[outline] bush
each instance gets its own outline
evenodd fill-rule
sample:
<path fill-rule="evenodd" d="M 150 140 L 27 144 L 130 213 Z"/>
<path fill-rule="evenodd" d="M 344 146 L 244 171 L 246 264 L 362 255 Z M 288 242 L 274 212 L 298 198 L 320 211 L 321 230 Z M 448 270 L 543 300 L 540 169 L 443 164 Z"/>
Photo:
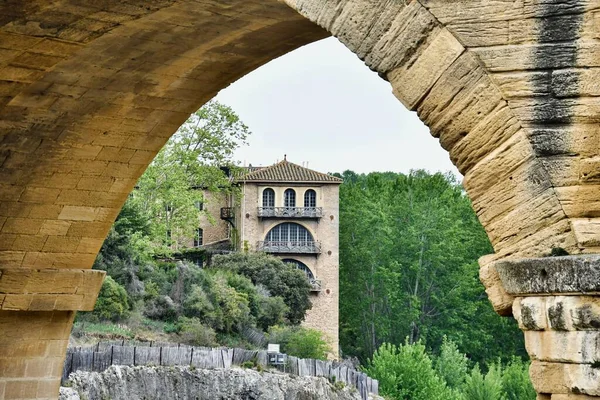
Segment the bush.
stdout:
<path fill-rule="evenodd" d="M 271 296 L 280 296 L 289 308 L 287 312 L 286 317 L 291 324 L 298 324 L 303 321 L 307 310 L 312 307 L 310 300 L 310 291 L 311 287 L 304 273 L 273 256 L 262 253 L 234 253 L 227 255 L 214 256 L 213 261 L 213 267 L 230 270 L 246 276 L 256 285 L 262 285 L 270 292 Z"/>
<path fill-rule="evenodd" d="M 269 297 L 258 295 L 256 302 L 258 306 L 257 308 L 256 323 L 259 328 L 266 332 L 273 326 L 283 324 L 285 316 L 289 310 L 284 301 L 281 297 Z"/>
<path fill-rule="evenodd" d="M 183 318 L 181 321 L 181 330 L 180 335 L 182 342 L 193 346 L 214 347 L 218 345 L 216 341 L 216 332 L 210 327 L 201 323 L 201 321 L 196 318 Z"/>
<path fill-rule="evenodd" d="M 444 335 L 440 351 L 440 355 L 435 358 L 434 364 L 436 373 L 442 378 L 443 378 L 448 386 L 452 388 L 460 388 L 463 384 L 467 375 L 468 369 L 468 360 L 464 354 L 459 351 L 457 345 L 452 341 L 448 339 Z"/>
<path fill-rule="evenodd" d="M 491 365 L 488 372 L 485 376 L 482 374 L 478 365 L 476 365 L 469 376 L 467 376 L 465 384 L 463 388 L 463 393 L 465 400 L 507 400 L 502 386 L 502 378 L 501 367 L 498 365 Z"/>
<path fill-rule="evenodd" d="M 208 292 L 202 287 L 198 285 L 193 285 L 183 305 L 183 311 L 185 316 L 199 318 L 203 320 L 214 319 L 215 308 L 210 298 L 210 292 Z"/>
<path fill-rule="evenodd" d="M 412 344 L 407 342 L 403 345 L 399 346 L 384 343 L 374 354 L 372 359 L 367 364 L 366 371 L 369 376 L 379 380 L 380 386 L 380 393 L 393 399 L 404 400 L 445 400 L 460 399 L 460 395 L 446 386 L 445 382 L 435 373 L 431 360 L 425 351 L 425 346 L 420 343 Z"/>
<path fill-rule="evenodd" d="M 331 352 L 331 348 L 323 338 L 322 333 L 316 330 L 300 327 L 287 327 L 275 326 L 269 332 L 269 343 L 280 343 L 282 352 L 290 355 L 302 358 L 307 358 L 325 360 L 329 352 Z"/>
<path fill-rule="evenodd" d="M 159 296 L 145 304 L 144 315 L 149 318 L 156 319 L 169 322 L 173 322 L 178 318 L 177 306 L 169 296 L 163 296 Z"/>
<path fill-rule="evenodd" d="M 528 372 L 529 368 L 528 363 L 523 362 L 520 358 L 514 357 L 504 369 L 502 375 L 502 386 L 508 400 L 536 400 L 536 392 L 532 385 Z"/>
<path fill-rule="evenodd" d="M 126 317 L 129 307 L 128 297 L 126 290 L 109 276 L 107 275 L 104 281 L 99 294 L 93 313 L 96 316 L 100 319 L 106 320 L 117 321 L 125 317 Z"/>

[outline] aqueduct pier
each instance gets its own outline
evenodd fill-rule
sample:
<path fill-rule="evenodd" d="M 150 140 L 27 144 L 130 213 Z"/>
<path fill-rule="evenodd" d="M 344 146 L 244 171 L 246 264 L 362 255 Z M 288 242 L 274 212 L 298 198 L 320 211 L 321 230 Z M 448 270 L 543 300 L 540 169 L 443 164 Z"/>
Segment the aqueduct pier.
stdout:
<path fill-rule="evenodd" d="M 496 251 L 480 260 L 481 278 L 498 313 L 515 315 L 524 331 L 532 360 L 531 377 L 541 400 L 587 399 L 600 395 L 600 299 L 600 288 L 600 234 L 600 0 L 56 0 L 5 1 L 0 4 L 0 399 L 56 399 L 62 364 L 75 311 L 92 309 L 103 275 L 90 269 L 106 234 L 135 183 L 153 157 L 186 118 L 228 84 L 270 60 L 306 44 L 333 34 L 391 85 L 394 95 L 408 108 L 416 111 L 465 177 L 464 185 Z M 547 258 L 552 248 L 563 248 L 570 256 Z"/>

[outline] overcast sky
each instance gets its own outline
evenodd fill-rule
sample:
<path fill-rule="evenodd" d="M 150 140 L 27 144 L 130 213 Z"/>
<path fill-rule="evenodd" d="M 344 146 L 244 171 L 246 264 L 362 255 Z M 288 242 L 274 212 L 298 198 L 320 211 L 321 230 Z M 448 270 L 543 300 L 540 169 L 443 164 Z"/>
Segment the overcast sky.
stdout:
<path fill-rule="evenodd" d="M 409 112 L 393 95 L 389 84 L 367 68 L 360 60 L 335 38 L 330 38 L 305 46 L 273 61 L 249 74 L 220 92 L 216 99 L 232 108 L 249 127 L 252 133 L 248 145 L 238 150 L 236 156 L 242 164 L 269 165 L 283 158 L 286 153 L 288 160 L 300 164 L 307 161 L 310 168 L 324 172 L 340 172 L 349 169 L 359 172 L 384 171 L 407 172 L 413 169 L 426 169 L 430 171 L 451 171 L 458 175 L 448 156 L 414 112 Z"/>

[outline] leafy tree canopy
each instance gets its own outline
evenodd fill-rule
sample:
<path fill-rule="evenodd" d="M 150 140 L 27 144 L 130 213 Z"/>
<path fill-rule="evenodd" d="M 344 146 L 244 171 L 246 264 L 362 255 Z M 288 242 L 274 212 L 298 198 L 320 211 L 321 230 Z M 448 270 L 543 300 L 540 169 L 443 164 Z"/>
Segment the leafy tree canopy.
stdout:
<path fill-rule="evenodd" d="M 248 277 L 255 285 L 259 285 L 267 289 L 271 296 L 278 296 L 282 298 L 288 308 L 286 316 L 290 324 L 298 324 L 303 321 L 307 310 L 311 308 L 310 295 L 311 287 L 303 272 L 283 262 L 278 258 L 262 253 L 233 253 L 228 255 L 217 256 L 213 257 L 213 267 L 234 271 Z"/>
<path fill-rule="evenodd" d="M 430 174 L 424 171 L 414 171 L 409 174 L 383 173 L 358 174 L 347 170 L 342 175 L 344 182 L 340 189 L 340 296 L 341 346 L 346 355 L 356 355 L 364 361 L 384 342 L 401 345 L 407 336 L 410 343 L 421 342 L 438 354 L 445 335 L 453 340 L 461 351 L 474 361 L 492 360 L 499 356 L 506 361 L 514 354 L 525 355 L 522 336 L 514 321 L 495 314 L 478 279 L 478 258 L 493 251 L 485 232 L 476 217 L 469 200 L 452 175 Z"/>
<path fill-rule="evenodd" d="M 213 100 L 194 113 L 161 150 L 137 183 L 137 189 L 128 201 L 134 207 L 138 208 L 143 216 L 150 221 L 149 234 L 155 252 L 169 253 L 173 246 L 177 248 L 184 246 L 184 241 L 194 236 L 199 216 L 203 212 L 198 205 L 210 200 L 203 197 L 203 188 L 212 193 L 235 192 L 227 170 L 236 169 L 232 161 L 233 151 L 244 142 L 249 134 L 248 128 L 230 108 Z"/>

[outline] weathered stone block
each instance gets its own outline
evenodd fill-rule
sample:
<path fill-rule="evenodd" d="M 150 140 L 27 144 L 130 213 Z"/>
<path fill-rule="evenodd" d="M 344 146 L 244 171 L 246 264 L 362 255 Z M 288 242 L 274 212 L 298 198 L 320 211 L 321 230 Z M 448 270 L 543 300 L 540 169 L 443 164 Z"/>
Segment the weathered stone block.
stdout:
<path fill-rule="evenodd" d="M 416 62 L 426 49 L 431 48 L 431 44 L 440 34 L 442 28 L 431 14 L 418 2 L 411 2 L 402 9 L 395 13 L 389 21 L 390 25 L 387 31 L 379 38 L 370 52 L 366 53 L 365 62 L 373 69 L 382 73 L 387 73 L 398 68 L 408 69 L 408 66 Z M 440 44 L 439 38 L 436 47 Z"/>
<path fill-rule="evenodd" d="M 563 394 L 580 394 L 594 396 L 600 396 L 600 370 L 594 367 L 590 364 L 578 364 L 556 363 L 541 361 L 533 361 L 530 367 L 530 376 L 534 387 L 537 391 L 542 393 Z"/>
<path fill-rule="evenodd" d="M 570 219 L 573 226 L 573 230 L 577 239 L 578 243 L 583 247 L 600 247 L 600 218 L 588 218 L 584 219 Z"/>
<path fill-rule="evenodd" d="M 503 287 L 499 276 L 493 265 L 489 263 L 488 258 L 484 256 L 479 260 L 480 268 L 480 280 L 485 287 L 489 299 L 495 311 L 499 314 L 505 316 L 511 315 L 513 302 L 514 302 L 514 297 L 508 294 Z"/>
<path fill-rule="evenodd" d="M 517 321 L 521 330 L 526 331 L 538 331 L 547 329 L 548 325 L 546 315 L 546 302 L 544 298 L 534 297 L 520 297 L 515 299 L 513 306 L 513 316 Z"/>
<path fill-rule="evenodd" d="M 467 135 L 457 142 L 455 146 L 450 150 L 450 156 L 452 161 L 463 175 L 464 175 L 480 161 L 486 156 L 499 147 L 504 142 L 517 133 L 520 129 L 520 125 L 510 109 L 507 105 L 501 103 L 481 121 L 467 133 Z"/>
<path fill-rule="evenodd" d="M 533 360 L 579 364 L 594 364 L 600 357 L 600 349 L 599 347 L 600 331 L 543 331 L 539 332 L 531 331 L 525 331 L 525 342 L 528 353 Z"/>
<path fill-rule="evenodd" d="M 442 75 L 464 51 L 463 47 L 449 31 L 445 30 L 440 30 L 435 33 L 435 38 L 431 40 L 429 46 L 423 50 L 415 62 L 392 70 L 388 74 L 388 79 L 392 85 L 394 94 L 409 110 L 414 110 L 421 100 L 433 86 Z"/>
<path fill-rule="evenodd" d="M 579 293 L 600 293 L 600 256 L 581 255 L 579 256 L 572 256 L 520 259 L 499 261 L 495 263 L 495 267 L 499 274 L 505 289 L 508 293 L 516 295 L 521 294 L 544 294 Z"/>

